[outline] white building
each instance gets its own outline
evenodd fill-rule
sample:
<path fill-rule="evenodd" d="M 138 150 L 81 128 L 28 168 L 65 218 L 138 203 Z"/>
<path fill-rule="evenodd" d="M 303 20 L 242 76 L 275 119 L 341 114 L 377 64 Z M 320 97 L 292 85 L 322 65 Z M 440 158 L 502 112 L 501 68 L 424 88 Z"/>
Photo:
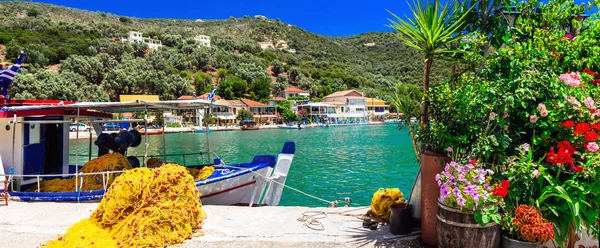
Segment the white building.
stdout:
<path fill-rule="evenodd" d="M 288 98 L 306 98 L 301 100 L 308 100 L 309 96 L 310 96 L 309 92 L 300 89 L 296 87 L 289 87 L 281 92 L 279 95 L 279 96 L 288 100 L 294 100 Z"/>
<path fill-rule="evenodd" d="M 268 42 L 268 41 L 266 42 L 258 42 L 258 43 L 260 46 L 262 50 L 268 49 L 269 48 L 273 49 L 275 48 L 272 42 Z"/>
<path fill-rule="evenodd" d="M 362 93 L 356 90 L 348 90 L 336 92 L 324 97 L 324 104 L 333 105 L 336 110 L 334 114 L 329 114 L 328 117 L 333 120 L 333 122 L 338 124 L 359 123 L 366 123 L 367 119 L 366 104 L 366 99 Z"/>
<path fill-rule="evenodd" d="M 161 40 L 149 38 L 145 38 L 143 37 L 141 32 L 129 31 L 126 38 L 121 39 L 122 42 L 127 42 L 131 44 L 138 43 L 145 43 L 149 46 L 148 47 L 152 49 L 156 49 L 162 46 Z"/>
<path fill-rule="evenodd" d="M 254 18 L 259 19 L 267 19 L 267 17 L 263 15 L 255 15 Z"/>
<path fill-rule="evenodd" d="M 211 45 L 211 41 L 210 36 L 203 35 L 199 35 L 195 37 L 194 38 L 194 39 L 199 45 L 200 46 L 210 47 Z"/>

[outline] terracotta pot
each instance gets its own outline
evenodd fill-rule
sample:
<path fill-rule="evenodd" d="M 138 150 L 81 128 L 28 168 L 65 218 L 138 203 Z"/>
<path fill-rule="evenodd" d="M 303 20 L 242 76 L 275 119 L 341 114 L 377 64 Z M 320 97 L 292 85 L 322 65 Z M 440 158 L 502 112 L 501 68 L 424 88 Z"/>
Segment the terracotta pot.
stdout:
<path fill-rule="evenodd" d="M 447 156 L 434 153 L 429 151 L 421 152 L 421 236 L 425 244 L 432 246 L 437 246 L 437 233 L 436 228 L 438 205 L 438 201 L 440 189 L 435 180 L 435 176 L 443 171 L 444 165 L 450 162 L 450 158 Z"/>
<path fill-rule="evenodd" d="M 491 222 L 483 226 L 475 221 L 474 212 L 470 211 L 464 212 L 459 209 L 443 204 L 445 203 L 438 202 L 437 227 L 437 233 L 438 247 L 443 248 L 478 247 L 479 248 L 496 248 L 500 247 L 501 239 L 501 226 L 494 222 Z"/>

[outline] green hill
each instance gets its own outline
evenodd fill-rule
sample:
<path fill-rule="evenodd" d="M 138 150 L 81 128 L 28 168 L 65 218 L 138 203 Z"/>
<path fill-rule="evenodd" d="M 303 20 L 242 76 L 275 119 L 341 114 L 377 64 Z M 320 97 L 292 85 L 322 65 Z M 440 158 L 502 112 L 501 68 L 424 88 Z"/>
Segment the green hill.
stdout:
<path fill-rule="evenodd" d="M 422 76 L 422 56 L 400 43 L 391 33 L 377 32 L 338 38 L 318 35 L 278 20 L 252 18 L 248 16 L 223 20 L 144 19 L 120 16 L 107 13 L 87 11 L 40 3 L 12 2 L 1 2 L 0 7 L 0 45 L 5 45 L 5 64 L 14 60 L 20 50 L 25 50 L 28 55 L 24 72 L 15 79 L 15 84 L 11 88 L 11 96 L 18 98 L 55 98 L 67 100 L 117 100 L 119 94 L 158 94 L 163 99 L 171 99 L 194 92 L 199 95 L 212 89 L 214 84 L 219 84 L 219 94 L 227 98 L 247 97 L 264 101 L 289 85 L 296 85 L 311 92 L 316 100 L 335 91 L 353 88 L 363 91 L 370 97 L 378 97 L 388 100 L 393 92 L 389 89 L 398 83 L 420 84 Z M 123 43 L 119 40 L 129 31 L 142 32 L 144 37 L 150 37 L 162 41 L 163 47 L 154 51 L 144 45 Z M 276 45 L 279 40 L 285 41 L 290 49 L 261 49 L 258 42 L 272 42 Z M 192 38 L 198 35 L 207 35 L 211 37 L 211 48 L 199 47 Z M 447 72 L 441 63 L 434 66 L 433 81 L 439 81 Z"/>

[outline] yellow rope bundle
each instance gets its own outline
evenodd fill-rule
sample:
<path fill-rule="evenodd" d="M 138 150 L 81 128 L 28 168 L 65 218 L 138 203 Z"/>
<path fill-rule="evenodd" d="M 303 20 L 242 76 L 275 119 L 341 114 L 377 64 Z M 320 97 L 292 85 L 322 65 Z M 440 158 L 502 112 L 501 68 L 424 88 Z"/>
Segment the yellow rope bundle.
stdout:
<path fill-rule="evenodd" d="M 102 238 L 93 240 L 98 242 L 107 238 L 116 242 L 116 246 L 107 244 L 103 247 L 153 247 L 177 244 L 191 238 L 193 233 L 199 230 L 206 215 L 202 209 L 200 199 L 201 195 L 195 186 L 193 177 L 188 173 L 185 167 L 174 164 L 167 164 L 155 169 L 139 168 L 129 170 L 118 177 L 110 187 L 102 201 L 86 223 L 81 225 L 79 229 L 73 226 L 61 240 L 49 242 L 50 247 L 86 247 L 85 245 L 79 246 L 72 242 L 72 237 L 82 233 L 83 240 L 94 236 L 84 236 L 85 230 L 94 229 L 88 225 L 93 225 L 107 232 L 108 236 L 98 233 Z"/>
<path fill-rule="evenodd" d="M 65 235 L 60 237 L 56 240 L 52 240 L 42 247 L 49 248 L 72 247 L 90 247 L 94 248 L 117 247 L 117 242 L 111 238 L 109 232 L 97 226 L 88 219 L 83 219 L 70 227 Z"/>
<path fill-rule="evenodd" d="M 381 188 L 374 193 L 370 207 L 372 212 L 377 216 L 381 217 L 386 220 L 388 220 L 391 212 L 389 207 L 396 204 L 404 203 L 406 201 L 403 197 L 403 193 L 397 188 L 389 189 L 391 188 L 385 189 Z"/>
<path fill-rule="evenodd" d="M 214 166 L 206 166 L 201 169 L 200 170 L 195 168 L 187 168 L 188 171 L 192 176 L 195 180 L 203 180 L 209 177 L 213 174 L 215 170 Z"/>
<path fill-rule="evenodd" d="M 79 172 L 88 173 L 94 172 L 117 171 L 131 169 L 131 166 L 126 157 L 125 157 L 119 153 L 113 153 L 111 154 L 107 154 L 91 160 L 84 164 Z M 76 177 L 72 177 L 68 179 L 56 179 L 44 181 L 41 181 L 40 186 L 40 192 L 63 192 L 76 191 L 75 184 L 76 186 Z M 99 174 L 97 175 L 83 175 L 83 181 L 82 190 L 86 191 L 89 190 L 99 190 L 104 189 L 103 181 L 106 175 L 104 176 Z M 110 174 L 107 186 L 109 185 L 114 181 L 118 174 Z M 30 191 L 37 191 L 37 185 L 27 190 Z"/>

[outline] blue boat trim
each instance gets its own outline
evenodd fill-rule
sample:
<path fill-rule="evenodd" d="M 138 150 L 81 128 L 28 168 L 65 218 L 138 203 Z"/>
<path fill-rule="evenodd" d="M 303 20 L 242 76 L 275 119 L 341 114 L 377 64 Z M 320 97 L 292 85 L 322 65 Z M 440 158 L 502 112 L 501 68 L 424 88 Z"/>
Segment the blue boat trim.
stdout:
<path fill-rule="evenodd" d="M 195 185 L 198 186 L 209 184 L 225 180 L 253 172 L 257 171 L 266 167 L 270 167 L 269 163 L 260 163 L 256 164 L 247 163 L 243 164 L 239 164 L 231 165 L 232 166 L 245 168 L 244 170 L 240 169 L 216 169 L 214 173 L 209 177 L 203 180 L 199 180 L 195 181 Z M 223 171 L 229 170 L 229 173 L 224 174 Z"/>

